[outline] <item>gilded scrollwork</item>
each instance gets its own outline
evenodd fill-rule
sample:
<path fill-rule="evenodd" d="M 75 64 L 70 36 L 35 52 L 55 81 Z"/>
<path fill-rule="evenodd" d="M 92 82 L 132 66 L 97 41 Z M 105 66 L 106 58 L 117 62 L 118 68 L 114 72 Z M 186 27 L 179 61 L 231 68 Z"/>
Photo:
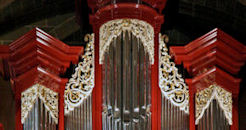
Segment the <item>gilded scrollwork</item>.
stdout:
<path fill-rule="evenodd" d="M 170 100 L 172 104 L 180 108 L 180 110 L 182 110 L 187 113 L 189 113 L 189 93 L 188 88 L 184 81 L 184 80 L 178 72 L 178 70 L 175 66 L 175 63 L 170 61 L 171 57 L 168 53 L 168 50 L 165 43 L 164 44 L 164 39 L 162 35 L 160 33 L 159 35 L 159 86 L 163 95 L 168 99 Z"/>
<path fill-rule="evenodd" d="M 34 85 L 23 92 L 21 94 L 21 120 L 22 124 L 24 123 L 26 118 L 27 118 L 28 114 L 32 109 L 34 105 L 38 98 L 40 98 L 44 104 L 45 108 L 49 113 L 54 120 L 57 125 L 58 121 L 58 93 L 53 91 L 50 89 L 43 86 L 39 84 L 36 84 Z"/>
<path fill-rule="evenodd" d="M 213 99 L 217 100 L 218 103 L 220 107 L 223 111 L 226 118 L 230 126 L 231 124 L 232 126 L 232 94 L 224 89 L 217 85 L 211 85 L 210 87 L 205 89 L 201 91 L 196 93 L 195 101 L 196 105 L 196 115 L 195 113 L 196 119 L 195 124 L 197 125 L 202 117 L 205 111 L 209 106 L 211 102 Z"/>
<path fill-rule="evenodd" d="M 148 23 L 144 21 L 136 19 L 118 19 L 107 22 L 100 27 L 100 33 L 99 31 L 100 38 L 100 42 L 99 47 L 100 45 L 99 56 L 99 63 L 102 64 L 103 62 L 104 54 L 107 50 L 109 46 L 113 39 L 114 38 L 118 37 L 122 32 L 128 31 L 132 33 L 133 35 L 141 40 L 145 49 L 145 51 L 149 53 L 149 59 L 151 64 L 155 63 L 154 62 L 154 30 L 152 26 Z"/>
<path fill-rule="evenodd" d="M 65 114 L 67 114 L 71 111 L 73 111 L 75 107 L 79 106 L 83 101 L 85 99 L 90 95 L 94 87 L 94 34 L 89 35 L 88 33 L 85 37 L 85 41 L 89 41 L 85 49 L 85 53 L 82 57 L 82 61 L 77 64 L 79 65 L 75 68 L 75 72 L 69 80 L 69 81 L 66 85 L 64 94 L 65 106 Z"/>

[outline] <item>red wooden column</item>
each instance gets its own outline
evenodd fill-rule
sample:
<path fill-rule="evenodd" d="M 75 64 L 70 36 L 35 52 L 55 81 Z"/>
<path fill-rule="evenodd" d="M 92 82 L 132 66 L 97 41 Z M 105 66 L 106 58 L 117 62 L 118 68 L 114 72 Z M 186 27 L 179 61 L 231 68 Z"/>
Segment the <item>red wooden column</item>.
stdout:
<path fill-rule="evenodd" d="M 64 130 L 64 99 L 63 97 L 64 93 L 65 85 L 68 80 L 67 78 L 62 78 L 60 75 L 64 74 L 66 70 L 70 65 L 70 63 L 77 63 L 79 58 L 83 51 L 83 47 L 73 47 L 69 46 L 37 28 L 35 28 L 12 43 L 8 46 L 0 46 L 0 56 L 3 62 L 2 72 L 4 73 L 6 77 L 9 75 L 13 90 L 15 94 L 16 106 L 16 130 L 22 130 L 21 117 L 21 93 L 33 85 L 40 84 L 54 91 L 59 93 L 59 115 L 58 124 L 59 130 Z"/>
<path fill-rule="evenodd" d="M 232 93 L 233 99 L 233 104 L 232 117 L 233 123 L 230 130 L 238 130 L 238 99 L 240 80 L 234 76 L 240 71 L 240 67 L 244 65 L 246 58 L 246 46 L 240 43 L 227 34 L 216 28 L 210 32 L 199 38 L 189 43 L 188 45 L 180 47 L 176 46 L 170 48 L 170 52 L 172 56 L 174 56 L 176 64 L 180 64 L 183 63 L 184 67 L 192 77 L 191 79 L 185 79 L 189 87 L 190 99 L 190 130 L 195 130 L 195 115 L 194 94 L 199 90 L 209 87 L 210 85 L 217 84 L 222 87 L 226 90 Z"/>

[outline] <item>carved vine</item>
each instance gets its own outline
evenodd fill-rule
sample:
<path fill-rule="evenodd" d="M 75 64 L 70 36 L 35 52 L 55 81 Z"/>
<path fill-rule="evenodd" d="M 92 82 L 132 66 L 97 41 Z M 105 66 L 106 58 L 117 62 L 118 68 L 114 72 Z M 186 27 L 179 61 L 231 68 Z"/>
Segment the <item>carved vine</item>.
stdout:
<path fill-rule="evenodd" d="M 94 87 L 94 34 L 90 34 L 92 35 L 87 34 L 85 37 L 85 41 L 89 41 L 85 49 L 85 53 L 82 57 L 82 61 L 80 62 L 79 63 L 75 70 L 75 72 L 69 80 L 65 88 L 64 96 L 65 102 L 65 114 L 69 113 L 69 111 L 73 111 L 75 107 L 79 106 L 91 93 Z"/>
<path fill-rule="evenodd" d="M 168 99 L 172 102 L 171 103 L 187 113 L 189 113 L 189 93 L 188 88 L 184 81 L 184 80 L 178 72 L 178 70 L 175 66 L 175 63 L 170 61 L 171 57 L 168 53 L 168 50 L 165 43 L 164 44 L 164 39 L 162 35 L 160 33 L 159 36 L 159 86 L 163 95 Z"/>

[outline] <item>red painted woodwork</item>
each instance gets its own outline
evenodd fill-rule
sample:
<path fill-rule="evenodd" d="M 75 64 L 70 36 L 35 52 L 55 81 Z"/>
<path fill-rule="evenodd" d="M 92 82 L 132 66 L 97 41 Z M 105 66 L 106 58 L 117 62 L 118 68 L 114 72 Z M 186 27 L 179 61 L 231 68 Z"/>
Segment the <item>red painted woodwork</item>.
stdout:
<path fill-rule="evenodd" d="M 111 0 L 87 0 L 88 5 L 92 10 L 92 12 L 96 12 L 99 9 L 111 4 L 112 3 Z M 156 9 L 161 13 L 164 8 L 166 4 L 167 0 L 139 0 L 143 3 L 144 3 L 150 7 Z M 115 3 L 134 3 L 136 4 L 138 0 L 115 0 L 114 4 Z M 80 1 L 82 0 L 77 0 L 78 3 L 82 3 Z"/>
<path fill-rule="evenodd" d="M 232 93 L 233 97 L 233 123 L 230 130 L 238 130 L 238 102 L 239 86 L 241 80 L 234 76 L 240 71 L 240 67 L 244 65 L 246 58 L 246 46 L 240 43 L 227 34 L 216 28 L 210 32 L 199 38 L 191 42 L 185 46 L 178 46 L 170 47 L 170 53 L 175 59 L 175 63 L 179 64 L 183 63 L 184 67 L 192 77 L 191 79 L 186 79 L 186 83 L 187 83 L 189 87 L 190 101 L 190 130 L 195 130 L 195 115 L 194 96 L 196 92 L 203 89 L 208 87 L 213 84 L 217 84 L 219 85 L 228 91 Z"/>
<path fill-rule="evenodd" d="M 119 3 L 121 4 L 116 4 L 107 6 L 98 10 L 95 14 L 91 14 L 90 17 L 90 22 L 92 25 L 94 30 L 98 30 L 102 24 L 114 19 L 119 19 L 126 18 L 139 19 L 147 22 L 152 25 L 155 31 L 159 33 L 160 31 L 161 24 L 164 22 L 164 18 L 161 14 L 157 13 L 154 9 L 144 5 L 140 5 L 129 3 Z"/>
<path fill-rule="evenodd" d="M 64 129 L 64 93 L 65 85 L 69 79 L 60 77 L 60 75 L 64 74 L 66 70 L 70 65 L 71 61 L 74 64 L 78 62 L 79 57 L 83 52 L 83 47 L 75 47 L 69 46 L 46 33 L 38 28 L 34 28 L 34 29 L 24 35 L 12 43 L 8 46 L 0 46 L 0 57 L 7 62 L 3 62 L 8 66 L 9 70 L 5 70 L 9 73 L 16 101 L 16 129 L 20 130 L 22 129 L 21 118 L 21 92 L 22 92 L 33 85 L 38 83 L 47 87 L 54 91 L 59 92 L 59 129 L 62 130 Z"/>
<path fill-rule="evenodd" d="M 102 3 L 97 3 L 100 1 L 94 0 L 88 0 L 88 5 L 92 10 L 92 14 L 90 14 L 90 23 L 93 27 L 93 31 L 95 34 L 95 44 L 94 42 L 95 48 L 95 87 L 93 91 L 93 97 L 92 101 L 93 107 L 92 115 L 93 123 L 93 130 L 97 130 L 102 129 L 102 114 L 101 116 L 102 108 L 102 83 L 101 70 L 102 66 L 99 63 L 99 30 L 101 25 L 111 20 L 124 18 L 139 19 L 147 22 L 153 26 L 155 34 L 155 62 L 152 66 L 152 91 L 152 129 L 155 130 L 161 129 L 161 93 L 158 84 L 158 58 L 159 44 L 158 40 L 161 24 L 165 21 L 162 15 L 155 10 L 158 8 L 163 9 L 166 1 L 160 0 L 145 0 L 145 2 L 153 6 L 148 6 L 140 4 L 130 3 L 121 3 L 106 5 L 107 1 L 102 1 Z M 81 5 L 77 5 L 77 11 L 80 11 Z M 80 0 L 75 1 L 81 4 Z M 78 12 L 79 15 L 82 12 Z M 80 18 L 78 16 L 78 21 Z"/>
<path fill-rule="evenodd" d="M 170 53 L 175 57 L 175 61 L 178 65 L 182 62 L 184 63 L 184 67 L 188 70 L 189 73 L 193 75 L 197 75 L 199 72 L 205 68 L 208 68 L 212 66 L 219 66 L 223 69 L 232 74 L 237 74 L 237 73 L 240 69 L 240 67 L 244 65 L 244 62 L 246 58 L 246 47 L 242 44 L 237 41 L 227 34 L 216 28 L 210 32 L 188 44 L 188 45 L 180 47 L 180 46 L 170 48 Z"/>
<path fill-rule="evenodd" d="M 92 124 L 93 130 L 102 130 L 102 97 L 102 76 L 101 78 L 102 72 L 102 65 L 99 64 L 99 30 L 94 30 L 95 34 L 95 41 L 94 45 L 95 49 L 95 81 L 95 85 L 94 89 L 92 93 L 93 97 L 92 98 L 92 109 L 93 107 L 92 114 Z"/>

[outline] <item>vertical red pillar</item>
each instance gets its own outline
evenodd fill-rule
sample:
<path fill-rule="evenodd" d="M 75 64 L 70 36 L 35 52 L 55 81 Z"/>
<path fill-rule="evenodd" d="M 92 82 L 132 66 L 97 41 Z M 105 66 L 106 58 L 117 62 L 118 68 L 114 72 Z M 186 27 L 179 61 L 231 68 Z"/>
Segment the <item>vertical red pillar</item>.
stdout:
<path fill-rule="evenodd" d="M 192 88 L 193 88 L 192 85 L 193 84 L 188 84 L 189 88 L 189 116 L 190 114 L 189 118 L 189 122 L 190 130 L 195 130 L 195 113 L 194 109 L 195 107 L 194 102 L 195 104 L 194 97 L 195 93 L 194 92 Z M 186 80 L 187 84 L 188 83 L 190 82 Z"/>
<path fill-rule="evenodd" d="M 233 98 L 232 97 L 233 102 L 232 111 L 232 120 L 233 122 L 231 126 L 231 130 L 238 130 L 238 99 L 240 80 L 234 76 L 240 71 L 240 67 L 244 65 L 246 58 L 246 47 L 242 44 L 237 41 L 227 34 L 218 29 L 215 29 L 210 32 L 199 38 L 191 42 L 187 45 L 182 47 L 171 47 L 170 50 L 171 55 L 174 56 L 176 64 L 181 64 L 182 62 L 185 67 L 192 78 L 190 79 L 185 79 L 189 87 L 190 99 L 190 129 L 193 130 L 195 129 L 195 113 L 194 96 L 197 90 L 201 90 L 206 88 L 211 85 L 216 84 L 220 86 L 232 94 Z"/>
<path fill-rule="evenodd" d="M 15 117 L 16 127 L 15 125 L 16 130 L 23 130 L 23 127 L 21 123 L 21 99 L 20 101 L 21 97 L 20 94 L 16 94 L 15 97 L 15 107 L 16 111 L 15 109 L 16 113 Z"/>
<path fill-rule="evenodd" d="M 59 130 L 64 130 L 64 93 L 65 85 L 68 79 L 60 77 L 60 75 L 64 74 L 66 70 L 70 65 L 70 63 L 77 63 L 79 58 L 83 51 L 83 47 L 71 47 L 53 37 L 39 29 L 35 28 L 18 39 L 12 43 L 8 46 L 0 46 L 0 57 L 8 62 L 3 65 L 9 67 L 4 67 L 3 72 L 10 76 L 10 79 L 15 96 L 16 104 L 16 130 L 22 130 L 23 128 L 21 121 L 21 93 L 30 87 L 36 84 L 39 84 L 48 88 L 58 93 L 59 95 L 58 104 L 59 102 L 58 110 L 59 108 L 58 119 L 58 124 Z"/>
<path fill-rule="evenodd" d="M 65 126 L 64 128 L 64 97 L 65 85 L 61 85 L 61 88 L 59 94 L 59 123 L 58 124 L 59 130 L 64 130 Z"/>
<path fill-rule="evenodd" d="M 231 126 L 231 130 L 238 130 L 239 128 L 239 126 L 238 119 L 239 121 L 238 117 L 239 119 L 238 114 L 238 95 L 234 95 L 236 96 L 233 96 L 233 105 L 232 110 L 233 116 L 232 114 L 233 118 L 233 125 Z"/>
<path fill-rule="evenodd" d="M 92 93 L 93 93 L 92 102 L 93 100 L 92 105 L 93 109 L 92 114 L 93 114 L 92 118 L 93 122 L 93 130 L 97 130 L 102 129 L 102 97 L 102 77 L 101 79 L 102 73 L 102 67 L 99 63 L 99 35 L 95 35 L 95 41 L 94 45 L 95 51 L 95 62 L 94 60 L 95 66 L 95 87 Z M 93 31 L 97 33 L 95 34 L 99 34 L 99 30 L 97 29 Z"/>

